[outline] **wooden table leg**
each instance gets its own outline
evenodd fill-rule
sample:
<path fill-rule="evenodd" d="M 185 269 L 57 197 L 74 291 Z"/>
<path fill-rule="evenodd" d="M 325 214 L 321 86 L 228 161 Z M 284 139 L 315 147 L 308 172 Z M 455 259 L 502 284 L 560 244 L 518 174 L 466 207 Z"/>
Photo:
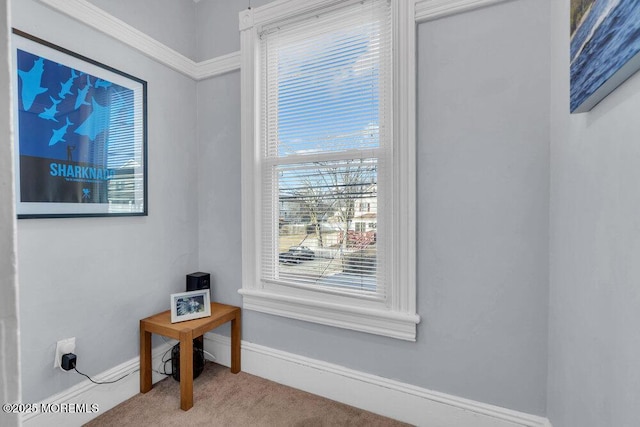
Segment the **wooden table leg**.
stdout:
<path fill-rule="evenodd" d="M 236 373 L 240 372 L 241 368 L 241 315 L 239 309 L 235 318 L 231 322 L 231 367 L 230 369 L 232 373 Z"/>
<path fill-rule="evenodd" d="M 145 393 L 151 390 L 152 386 L 151 357 L 151 333 L 146 331 L 142 321 L 140 323 L 140 392 Z"/>
<path fill-rule="evenodd" d="M 191 330 L 180 331 L 180 379 L 181 401 L 181 409 L 186 411 L 193 407 L 193 335 Z"/>

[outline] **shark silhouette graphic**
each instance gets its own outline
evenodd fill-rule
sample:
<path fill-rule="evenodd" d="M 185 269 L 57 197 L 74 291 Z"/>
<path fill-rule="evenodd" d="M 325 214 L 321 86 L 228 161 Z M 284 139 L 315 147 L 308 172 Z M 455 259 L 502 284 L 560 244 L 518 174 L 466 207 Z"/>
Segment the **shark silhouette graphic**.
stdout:
<path fill-rule="evenodd" d="M 41 113 L 38 116 L 41 118 L 58 122 L 58 120 L 54 116 L 58 113 L 57 109 L 57 105 L 61 103 L 62 102 L 61 100 L 57 100 L 50 96 L 50 98 L 52 102 L 53 103 L 51 107 L 47 108 Z"/>
<path fill-rule="evenodd" d="M 18 74 L 22 82 L 22 88 L 21 97 L 24 110 L 26 111 L 30 110 L 37 96 L 47 91 L 47 88 L 41 87 L 42 76 L 44 72 L 44 59 L 39 57 L 29 71 L 18 70 Z"/>
<path fill-rule="evenodd" d="M 110 108 L 102 106 L 96 102 L 95 98 L 91 98 L 92 111 L 85 121 L 78 126 L 74 131 L 76 134 L 88 136 L 91 141 L 94 141 L 98 135 L 109 127 L 110 115 Z"/>
<path fill-rule="evenodd" d="M 90 77 L 91 76 L 87 75 L 87 83 L 84 88 L 80 89 L 78 89 L 78 95 L 77 95 L 75 104 L 74 109 L 78 109 L 81 105 L 92 105 L 85 101 L 88 92 L 91 87 L 93 87 L 93 86 L 90 81 Z"/>
<path fill-rule="evenodd" d="M 70 122 L 70 121 L 68 117 L 66 119 L 66 124 L 59 129 L 55 130 L 53 130 L 53 134 L 49 142 L 49 146 L 52 146 L 59 142 L 66 142 L 64 138 L 64 137 L 67 132 L 67 128 L 71 125 L 74 123 Z"/>
<path fill-rule="evenodd" d="M 107 88 L 113 85 L 112 84 L 112 83 L 108 81 L 100 79 L 97 79 L 95 83 L 95 88 Z"/>
<path fill-rule="evenodd" d="M 80 76 L 72 68 L 71 72 L 71 76 L 68 80 L 63 83 L 60 83 L 61 87 L 61 89 L 58 95 L 61 99 L 63 99 L 68 95 L 72 95 L 71 88 L 75 79 Z"/>

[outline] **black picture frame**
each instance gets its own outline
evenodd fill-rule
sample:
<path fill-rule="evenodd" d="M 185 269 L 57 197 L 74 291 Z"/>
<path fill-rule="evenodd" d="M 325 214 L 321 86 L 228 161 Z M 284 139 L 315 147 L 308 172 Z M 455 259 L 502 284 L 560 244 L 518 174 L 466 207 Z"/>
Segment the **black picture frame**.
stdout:
<path fill-rule="evenodd" d="M 14 80 L 13 85 L 16 194 L 16 208 L 18 219 L 123 216 L 148 216 L 147 149 L 147 82 L 124 72 L 14 28 L 12 32 L 12 47 Z"/>

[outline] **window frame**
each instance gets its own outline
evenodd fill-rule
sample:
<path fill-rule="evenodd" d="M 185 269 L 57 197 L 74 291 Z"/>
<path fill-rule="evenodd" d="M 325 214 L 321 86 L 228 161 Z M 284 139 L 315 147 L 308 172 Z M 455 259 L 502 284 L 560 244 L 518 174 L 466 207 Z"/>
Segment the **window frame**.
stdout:
<path fill-rule="evenodd" d="M 243 308 L 266 313 L 411 341 L 416 341 L 416 325 L 421 321 L 416 311 L 416 144 L 415 128 L 416 99 L 415 34 L 415 0 L 390 0 L 392 16 L 392 65 L 393 73 L 392 98 L 393 174 L 392 178 L 389 241 L 387 267 L 390 282 L 384 300 L 372 299 L 347 293 L 318 291 L 262 282 L 260 276 L 261 245 L 258 238 L 261 228 L 261 207 L 260 100 L 259 37 L 263 27 L 352 3 L 360 0 L 277 0 L 263 6 L 240 12 L 241 54 L 241 116 L 242 288 L 238 291 L 243 297 Z"/>

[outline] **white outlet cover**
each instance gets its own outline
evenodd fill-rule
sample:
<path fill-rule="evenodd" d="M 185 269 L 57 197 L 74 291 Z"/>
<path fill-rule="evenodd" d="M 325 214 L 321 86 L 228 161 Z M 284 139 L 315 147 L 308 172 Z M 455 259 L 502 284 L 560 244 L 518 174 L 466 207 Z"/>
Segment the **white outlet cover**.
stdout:
<path fill-rule="evenodd" d="M 54 362 L 54 368 L 60 368 L 62 371 L 67 372 L 62 369 L 61 365 L 61 361 L 62 355 L 69 353 L 74 353 L 76 344 L 75 337 L 71 337 L 73 338 L 69 338 L 62 340 L 58 341 L 56 347 L 56 352 Z"/>

